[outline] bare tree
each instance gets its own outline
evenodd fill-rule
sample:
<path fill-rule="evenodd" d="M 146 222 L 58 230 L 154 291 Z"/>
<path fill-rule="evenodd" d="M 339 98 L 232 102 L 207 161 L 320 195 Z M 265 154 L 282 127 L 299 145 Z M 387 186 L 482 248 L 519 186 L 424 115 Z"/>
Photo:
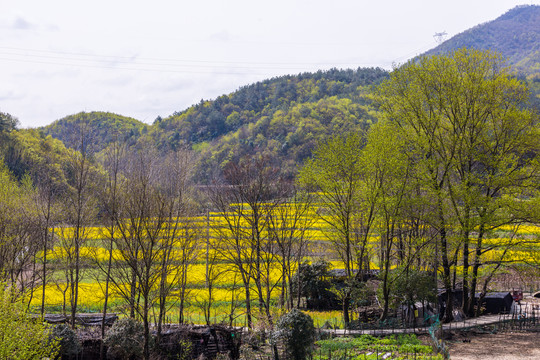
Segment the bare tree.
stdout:
<path fill-rule="evenodd" d="M 281 266 L 281 284 L 280 307 L 289 310 L 293 307 L 292 276 L 298 269 L 301 262 L 306 255 L 309 239 L 309 235 L 308 231 L 316 220 L 312 201 L 313 197 L 308 193 L 299 193 L 297 189 L 291 185 L 289 193 L 283 198 L 281 203 L 272 210 L 269 219 L 269 228 L 271 240 L 275 245 L 275 249 L 278 255 L 275 259 Z"/>
<path fill-rule="evenodd" d="M 72 145 L 75 150 L 70 150 L 70 156 L 68 160 L 71 189 L 66 193 L 64 207 L 64 222 L 70 228 L 64 227 L 62 231 L 63 243 L 68 262 L 67 266 L 69 284 L 71 319 L 71 326 L 75 327 L 75 317 L 78 305 L 79 285 L 81 278 L 81 261 L 80 250 L 86 240 L 88 233 L 87 226 L 91 224 L 96 214 L 97 205 L 94 197 L 93 186 L 97 185 L 97 178 L 92 166 L 93 156 L 92 146 L 94 141 L 92 131 L 87 121 L 81 121 L 75 126 L 71 137 Z"/>
<path fill-rule="evenodd" d="M 219 252 L 214 250 L 218 249 L 217 239 L 212 239 L 208 236 L 206 240 L 205 259 L 205 285 L 206 295 L 199 299 L 194 299 L 200 309 L 202 309 L 207 325 L 210 325 L 211 321 L 211 313 L 214 301 L 214 288 L 218 280 L 225 274 L 227 269 L 224 269 L 220 264 L 220 256 Z"/>
<path fill-rule="evenodd" d="M 60 191 L 51 180 L 51 176 L 45 176 L 37 185 L 37 190 L 34 199 L 37 212 L 36 217 L 38 224 L 39 237 L 41 241 L 42 248 L 41 271 L 42 294 L 41 299 L 41 314 L 43 317 L 45 310 L 45 305 L 46 289 L 48 282 L 48 275 L 51 271 L 48 267 L 48 262 L 47 255 L 53 245 L 53 236 L 59 217 L 59 205 L 57 199 Z"/>
<path fill-rule="evenodd" d="M 165 205 L 155 187 L 156 179 L 156 165 L 157 159 L 152 152 L 139 150 L 137 153 L 133 154 L 126 168 L 126 180 L 121 192 L 121 199 L 122 207 L 118 209 L 115 222 L 119 236 L 115 239 L 117 252 L 120 256 L 115 257 L 117 274 L 109 279 L 114 283 L 116 292 L 129 302 L 131 315 L 138 314 L 144 323 L 144 352 L 145 358 L 149 358 L 149 343 L 150 311 L 154 302 L 153 291 L 159 283 L 160 273 L 160 257 L 162 253 L 161 231 L 165 221 L 164 215 Z"/>
<path fill-rule="evenodd" d="M 161 337 L 162 324 L 166 315 L 167 307 L 167 301 L 174 287 L 181 283 L 180 300 L 183 308 L 187 279 L 187 274 L 196 257 L 199 246 L 198 241 L 201 237 L 201 226 L 193 218 L 196 213 L 196 209 L 193 199 L 193 188 L 191 179 L 193 174 L 194 160 L 193 154 L 187 150 L 176 149 L 176 151 L 169 153 L 162 163 L 159 185 L 162 200 L 165 204 L 163 215 L 165 219 L 161 233 L 163 253 L 161 257 L 161 276 L 159 284 L 159 310 L 157 334 L 158 343 Z"/>
<path fill-rule="evenodd" d="M 119 183 L 117 208 L 113 215 L 115 236 L 111 237 L 114 247 L 111 252 L 116 254 L 110 258 L 113 263 L 109 277 L 114 293 L 128 302 L 131 317 L 139 316 L 143 321 L 145 345 L 144 350 L 145 358 L 149 358 L 150 321 L 152 309 L 156 304 L 159 308 L 157 321 L 158 337 L 161 333 L 161 326 L 166 317 L 167 303 L 176 284 L 187 279 L 187 271 L 194 257 L 197 244 L 196 240 L 200 231 L 190 217 L 193 205 L 190 196 L 192 159 L 190 154 L 177 152 L 169 155 L 165 161 L 159 158 L 155 150 L 147 147 L 133 152 L 126 157 L 124 174 L 125 180 Z M 177 259 L 178 252 L 183 253 L 182 259 Z"/>
<path fill-rule="evenodd" d="M 280 191 L 282 180 L 279 175 L 278 169 L 270 164 L 269 159 L 262 157 L 249 159 L 240 164 L 229 163 L 223 172 L 223 181 L 214 183 L 210 190 L 210 197 L 212 204 L 219 214 L 219 221 L 213 224 L 213 230 L 220 238 L 220 246 L 218 250 L 224 259 L 234 264 L 240 275 L 244 287 L 246 302 L 246 315 L 248 327 L 253 327 L 251 303 L 251 281 L 253 281 L 258 299 L 259 310 L 272 324 L 272 318 L 269 301 L 269 292 L 276 286 L 271 286 L 269 273 L 274 263 L 275 254 L 270 249 L 273 245 L 268 232 L 270 215 L 278 204 L 275 199 L 281 196 Z"/>
<path fill-rule="evenodd" d="M 121 173 L 122 167 L 122 161 L 126 153 L 126 149 L 125 145 L 115 140 L 106 150 L 102 162 L 104 167 L 107 172 L 107 177 L 105 181 L 104 186 L 99 193 L 100 201 L 104 214 L 103 218 L 104 224 L 103 230 L 105 239 L 108 239 L 108 256 L 106 265 L 103 266 L 97 257 L 96 264 L 102 271 L 105 276 L 103 312 L 101 327 L 101 335 L 100 358 L 104 359 L 105 354 L 104 351 L 103 340 L 105 336 L 105 324 L 108 308 L 109 297 L 110 293 L 109 289 L 112 272 L 113 259 L 115 240 L 118 235 L 116 222 L 118 218 L 118 212 L 120 205 L 120 199 L 119 192 L 122 187 L 122 182 L 125 180 Z"/>

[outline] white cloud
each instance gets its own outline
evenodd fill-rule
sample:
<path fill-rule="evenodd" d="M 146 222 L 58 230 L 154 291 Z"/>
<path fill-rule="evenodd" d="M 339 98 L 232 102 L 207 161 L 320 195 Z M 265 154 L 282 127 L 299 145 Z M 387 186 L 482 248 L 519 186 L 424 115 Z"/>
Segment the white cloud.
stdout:
<path fill-rule="evenodd" d="M 11 26 L 11 28 L 18 30 L 26 30 L 33 29 L 36 27 L 35 26 L 25 19 L 21 17 L 17 17 L 14 21 Z"/>

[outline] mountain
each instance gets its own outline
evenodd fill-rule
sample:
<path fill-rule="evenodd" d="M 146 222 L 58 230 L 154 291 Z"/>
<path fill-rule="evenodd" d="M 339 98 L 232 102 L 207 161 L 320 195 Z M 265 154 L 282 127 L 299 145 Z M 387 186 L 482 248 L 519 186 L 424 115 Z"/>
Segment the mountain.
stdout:
<path fill-rule="evenodd" d="M 297 165 L 302 163 L 310 154 L 319 142 L 334 134 L 365 129 L 376 119 L 369 95 L 370 87 L 378 83 L 388 76 L 387 72 L 379 68 L 360 68 L 355 70 L 333 70 L 278 77 L 241 88 L 237 91 L 210 101 L 202 101 L 184 111 L 175 113 L 168 118 L 156 120 L 148 134 L 160 148 L 176 148 L 180 146 L 189 146 L 200 153 L 200 164 L 197 177 L 204 182 L 212 177 L 212 172 L 230 161 L 238 161 L 243 157 L 256 154 L 263 154 L 278 161 L 284 174 L 293 175 Z"/>
<path fill-rule="evenodd" d="M 488 49 L 499 52 L 508 60 L 508 64 L 523 74 L 535 77 L 540 76 L 540 5 L 521 5 L 510 10 L 496 19 L 476 26 L 457 35 L 447 40 L 435 48 L 425 53 L 424 55 L 435 55 L 447 53 L 463 47 L 472 48 L 483 50 Z"/>
<path fill-rule="evenodd" d="M 156 144 L 157 148 L 163 151 L 180 148 L 191 148 L 200 155 L 196 178 L 202 183 L 211 179 L 215 170 L 220 168 L 230 161 L 237 161 L 246 156 L 258 154 L 264 155 L 279 163 L 285 175 L 294 175 L 297 166 L 308 157 L 319 142 L 334 134 L 365 129 L 376 120 L 376 110 L 370 105 L 369 88 L 388 76 L 387 72 L 379 68 L 360 68 L 343 70 L 336 69 L 278 77 L 245 86 L 230 94 L 221 96 L 213 100 L 206 100 L 163 119 L 158 117 L 151 126 L 134 119 L 103 112 L 80 113 L 68 116 L 40 129 L 43 134 L 62 140 L 68 147 L 77 148 L 77 141 L 74 137 L 80 129 L 80 124 L 86 123 L 95 145 L 93 151 L 100 152 L 116 138 L 134 146 L 138 141 Z"/>

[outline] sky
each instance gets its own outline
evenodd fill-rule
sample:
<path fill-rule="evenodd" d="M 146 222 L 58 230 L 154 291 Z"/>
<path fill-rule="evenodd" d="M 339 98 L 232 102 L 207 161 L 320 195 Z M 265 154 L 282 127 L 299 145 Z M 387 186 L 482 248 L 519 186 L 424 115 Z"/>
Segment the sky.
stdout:
<path fill-rule="evenodd" d="M 166 117 L 177 111 L 181 111 L 203 99 L 212 99 L 258 81 L 282 75 L 338 68 L 379 67 L 389 69 L 436 46 L 435 33 L 446 32 L 448 38 L 481 23 L 492 20 L 518 5 L 529 4 L 540 5 L 540 0 L 446 0 L 368 0 L 278 0 L 270 1 L 248 0 L 167 0 L 101 0 L 85 1 L 63 0 L 0 0 L 0 112 L 6 112 L 18 118 L 22 128 L 45 126 L 60 118 L 83 111 L 109 111 L 152 124 L 157 116 Z"/>

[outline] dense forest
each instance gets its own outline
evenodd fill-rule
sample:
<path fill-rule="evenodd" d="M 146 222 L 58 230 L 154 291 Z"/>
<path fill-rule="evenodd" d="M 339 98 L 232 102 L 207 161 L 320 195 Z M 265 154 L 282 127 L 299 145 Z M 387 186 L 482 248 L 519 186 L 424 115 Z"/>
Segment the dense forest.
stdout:
<path fill-rule="evenodd" d="M 201 183 L 210 182 L 215 169 L 221 169 L 228 161 L 237 161 L 243 157 L 258 154 L 270 156 L 282 164 L 284 175 L 293 176 L 297 166 L 310 156 L 317 143 L 336 133 L 365 130 L 377 119 L 368 95 L 370 86 L 376 85 L 389 75 L 382 69 L 333 70 L 275 78 L 244 87 L 233 93 L 203 102 L 163 119 L 157 118 L 151 126 L 113 114 L 96 112 L 76 114 L 59 120 L 39 131 L 62 140 L 69 148 L 71 141 L 69 137 L 79 122 L 86 121 L 91 128 L 95 138 L 95 153 L 100 151 L 117 138 L 126 139 L 131 146 L 138 141 L 155 144 L 162 152 L 183 148 L 192 148 L 201 156 L 197 171 L 197 178 Z"/>
<path fill-rule="evenodd" d="M 332 134 L 350 131 L 365 131 L 377 119 L 376 110 L 369 96 L 370 90 L 388 76 L 388 72 L 378 68 L 363 69 L 336 69 L 278 77 L 242 87 L 233 93 L 210 100 L 201 100 L 198 104 L 164 118 L 158 117 L 150 126 L 133 119 L 110 113 L 95 112 L 75 114 L 56 121 L 40 130 L 45 134 L 61 140 L 70 148 L 69 135 L 73 126 L 80 121 L 89 121 L 96 139 L 94 152 L 100 152 L 117 138 L 126 138 L 132 147 L 137 141 L 155 144 L 162 153 L 172 149 L 185 148 L 194 149 L 200 157 L 196 172 L 199 183 L 210 183 L 217 169 L 221 169 L 229 162 L 254 154 L 265 154 L 272 157 L 281 164 L 284 174 L 292 177 L 297 170 L 297 165 L 302 163 L 310 156 L 316 145 Z M 540 107 L 540 79 L 537 75 L 539 67 L 540 6 L 520 6 L 492 21 L 475 27 L 453 37 L 424 55 L 442 54 L 464 47 L 499 51 L 518 76 L 529 83 L 533 107 Z"/>

